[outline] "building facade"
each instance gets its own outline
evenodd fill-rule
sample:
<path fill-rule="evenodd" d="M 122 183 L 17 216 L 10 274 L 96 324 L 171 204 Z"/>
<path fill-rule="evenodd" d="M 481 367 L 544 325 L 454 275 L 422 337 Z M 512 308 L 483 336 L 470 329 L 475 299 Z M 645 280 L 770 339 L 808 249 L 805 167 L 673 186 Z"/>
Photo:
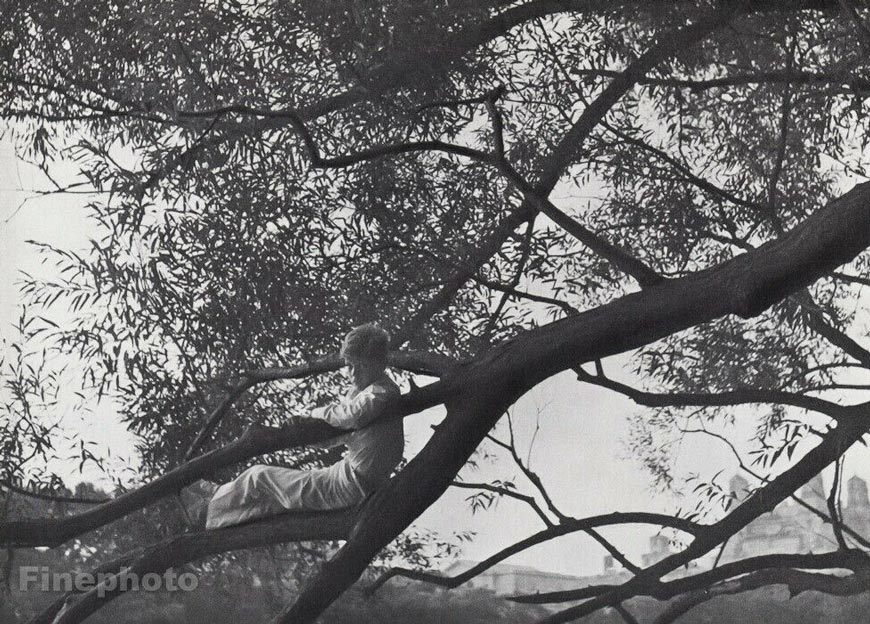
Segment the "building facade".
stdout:
<path fill-rule="evenodd" d="M 805 506 L 793 500 L 787 500 L 772 511 L 761 516 L 738 533 L 728 543 L 722 557 L 723 561 L 727 561 L 775 553 L 817 553 L 835 550 L 837 545 L 831 525 Z M 870 537 L 870 506 L 867 483 L 856 475 L 847 481 L 845 499 L 842 506 L 842 519 L 847 526 L 863 537 Z M 828 516 L 828 494 L 822 476 L 818 475 L 799 490 L 798 499 Z M 737 502 L 742 502 L 750 494 L 747 482 L 739 476 L 731 478 L 730 489 Z"/>

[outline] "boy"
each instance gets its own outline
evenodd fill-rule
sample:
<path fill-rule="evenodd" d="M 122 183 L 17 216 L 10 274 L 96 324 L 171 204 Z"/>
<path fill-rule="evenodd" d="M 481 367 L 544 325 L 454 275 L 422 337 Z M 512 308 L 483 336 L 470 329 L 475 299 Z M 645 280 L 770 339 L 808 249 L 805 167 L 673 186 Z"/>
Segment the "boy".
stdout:
<path fill-rule="evenodd" d="M 352 386 L 343 399 L 326 407 L 313 409 L 310 417 L 323 419 L 335 427 L 354 431 L 341 439 L 349 449 L 342 460 L 328 467 L 312 470 L 306 470 L 260 465 L 251 467 L 234 480 L 219 487 L 208 504 L 205 529 L 220 528 L 288 511 L 313 511 L 346 508 L 359 504 L 373 491 L 385 482 L 402 458 L 404 441 L 403 422 L 398 418 L 377 422 L 385 404 L 400 392 L 397 386 L 386 374 L 389 335 L 371 323 L 354 328 L 346 335 L 341 348 L 341 355 L 349 370 Z"/>

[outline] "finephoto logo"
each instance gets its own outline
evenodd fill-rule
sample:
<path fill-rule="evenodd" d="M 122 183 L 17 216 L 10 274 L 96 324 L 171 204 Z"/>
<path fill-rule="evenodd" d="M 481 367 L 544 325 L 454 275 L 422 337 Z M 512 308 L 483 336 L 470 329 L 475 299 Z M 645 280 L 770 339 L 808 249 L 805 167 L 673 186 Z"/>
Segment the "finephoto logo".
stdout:
<path fill-rule="evenodd" d="M 89 592 L 95 589 L 99 598 L 114 592 L 143 591 L 151 592 L 164 590 L 169 592 L 182 591 L 189 592 L 195 590 L 198 584 L 198 576 L 189 572 L 179 574 L 171 569 L 163 574 L 149 573 L 141 575 L 126 569 L 118 573 L 53 572 L 46 566 L 22 566 L 19 570 L 19 590 L 24 591 L 35 589 L 42 591 L 65 592 Z"/>

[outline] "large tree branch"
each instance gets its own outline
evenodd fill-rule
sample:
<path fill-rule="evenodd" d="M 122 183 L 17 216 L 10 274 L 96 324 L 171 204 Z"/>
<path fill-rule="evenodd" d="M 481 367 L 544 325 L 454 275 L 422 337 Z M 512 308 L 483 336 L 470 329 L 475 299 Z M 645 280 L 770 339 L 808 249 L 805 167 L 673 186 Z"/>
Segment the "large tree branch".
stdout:
<path fill-rule="evenodd" d="M 719 596 L 732 595 L 773 585 L 785 585 L 788 589 L 790 598 L 806 591 L 816 591 L 838 596 L 848 596 L 866 592 L 870 587 L 866 568 L 850 575 L 822 574 L 787 568 L 769 568 L 750 573 L 731 581 L 727 581 L 686 594 L 670 604 L 653 620 L 652 624 L 670 624 L 695 607 Z"/>
<path fill-rule="evenodd" d="M 870 559 L 865 551 L 852 549 L 819 554 L 811 553 L 762 555 L 728 563 L 701 573 L 661 583 L 660 590 L 654 596 L 662 598 L 669 598 L 702 587 L 709 586 L 716 582 L 763 569 L 788 568 L 815 569 L 849 569 L 855 571 L 863 569 L 870 569 Z"/>
<path fill-rule="evenodd" d="M 677 279 L 667 281 L 647 290 L 631 294 L 599 308 L 554 322 L 520 336 L 511 342 L 493 350 L 480 361 L 490 360 L 506 374 L 522 362 L 523 374 L 527 373 L 537 380 L 547 378 L 550 374 L 576 366 L 579 360 L 587 361 L 633 349 L 685 328 L 687 323 L 699 322 L 731 314 L 750 319 L 774 303 L 799 290 L 841 265 L 849 262 L 870 243 L 870 225 L 863 224 L 870 214 L 870 182 L 858 186 L 818 211 L 780 238 L 714 267 Z M 527 356 L 507 358 L 506 350 L 511 354 L 521 349 Z M 593 330 L 607 326 L 608 330 L 600 332 Z M 623 324 L 628 318 L 636 321 Z"/>

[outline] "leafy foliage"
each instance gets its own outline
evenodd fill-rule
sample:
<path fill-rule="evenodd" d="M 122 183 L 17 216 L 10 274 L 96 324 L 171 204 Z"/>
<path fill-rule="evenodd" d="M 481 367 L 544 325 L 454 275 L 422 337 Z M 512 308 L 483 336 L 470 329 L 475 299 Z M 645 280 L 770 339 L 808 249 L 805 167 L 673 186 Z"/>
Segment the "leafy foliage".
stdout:
<path fill-rule="evenodd" d="M 58 192 L 86 188 L 95 233 L 88 250 L 41 248 L 58 266 L 60 280 L 27 279 L 22 289 L 35 315 L 22 328 L 30 342 L 81 362 L 83 392 L 109 397 L 121 406 L 126 424 L 139 436 L 144 479 L 177 465 L 207 414 L 248 369 L 292 364 L 332 352 L 346 327 L 374 319 L 404 337 L 411 347 L 464 358 L 546 321 L 596 306 L 636 290 L 635 282 L 554 223 L 541 217 L 511 222 L 523 201 L 520 191 L 488 163 L 432 149 L 365 159 L 347 166 L 317 166 L 320 157 L 360 154 L 381 146 L 437 141 L 492 152 L 504 138 L 506 158 L 532 188 L 555 189 L 550 198 L 576 222 L 670 278 L 704 270 L 774 240 L 840 192 L 848 174 L 866 174 L 868 65 L 852 24 L 835 12 L 786 10 L 738 17 L 729 27 L 655 65 L 608 113 L 581 145 L 560 145 L 564 136 L 615 77 L 648 49 L 707 12 L 713 3 L 662 3 L 629 11 L 562 11 L 510 22 L 511 2 L 424 2 L 132 2 L 38 0 L 3 5 L 7 28 L 0 40 L 1 116 L 13 121 L 19 155 L 50 174 L 59 163 L 75 164 L 77 177 L 56 182 Z M 634 371 L 651 391 L 716 393 L 755 387 L 811 395 L 850 388 L 856 362 L 812 326 L 820 318 L 835 330 L 865 336 L 858 315 L 868 256 L 752 320 L 727 317 L 663 339 L 634 353 Z M 3 364 L 10 417 L 2 421 L 3 474 L 17 475 L 28 452 L 48 453 L 50 426 L 33 417 L 31 405 L 58 384 L 20 347 Z M 719 406 L 691 410 L 675 407 L 640 413 L 630 450 L 663 487 L 674 486 L 670 450 L 689 425 L 724 426 L 733 421 L 734 410 Z M 257 388 L 243 397 L 209 443 L 215 447 L 235 437 L 251 422 L 277 423 L 338 392 L 339 375 Z M 791 458 L 816 423 L 802 410 L 779 406 L 755 412 L 755 463 L 766 471 Z M 481 96 L 498 88 L 504 136 L 496 136 Z M 320 465 L 336 458 L 319 451 L 302 451 L 275 458 L 291 465 Z M 698 492 L 720 507 L 727 495 L 706 481 Z M 564 170 L 547 170 L 550 155 L 570 151 Z M 489 508 L 498 498 L 484 492 L 469 499 L 474 508 Z M 418 324 L 415 316 L 446 293 L 441 304 Z M 61 326 L 48 319 L 60 307 L 72 319 Z"/>

